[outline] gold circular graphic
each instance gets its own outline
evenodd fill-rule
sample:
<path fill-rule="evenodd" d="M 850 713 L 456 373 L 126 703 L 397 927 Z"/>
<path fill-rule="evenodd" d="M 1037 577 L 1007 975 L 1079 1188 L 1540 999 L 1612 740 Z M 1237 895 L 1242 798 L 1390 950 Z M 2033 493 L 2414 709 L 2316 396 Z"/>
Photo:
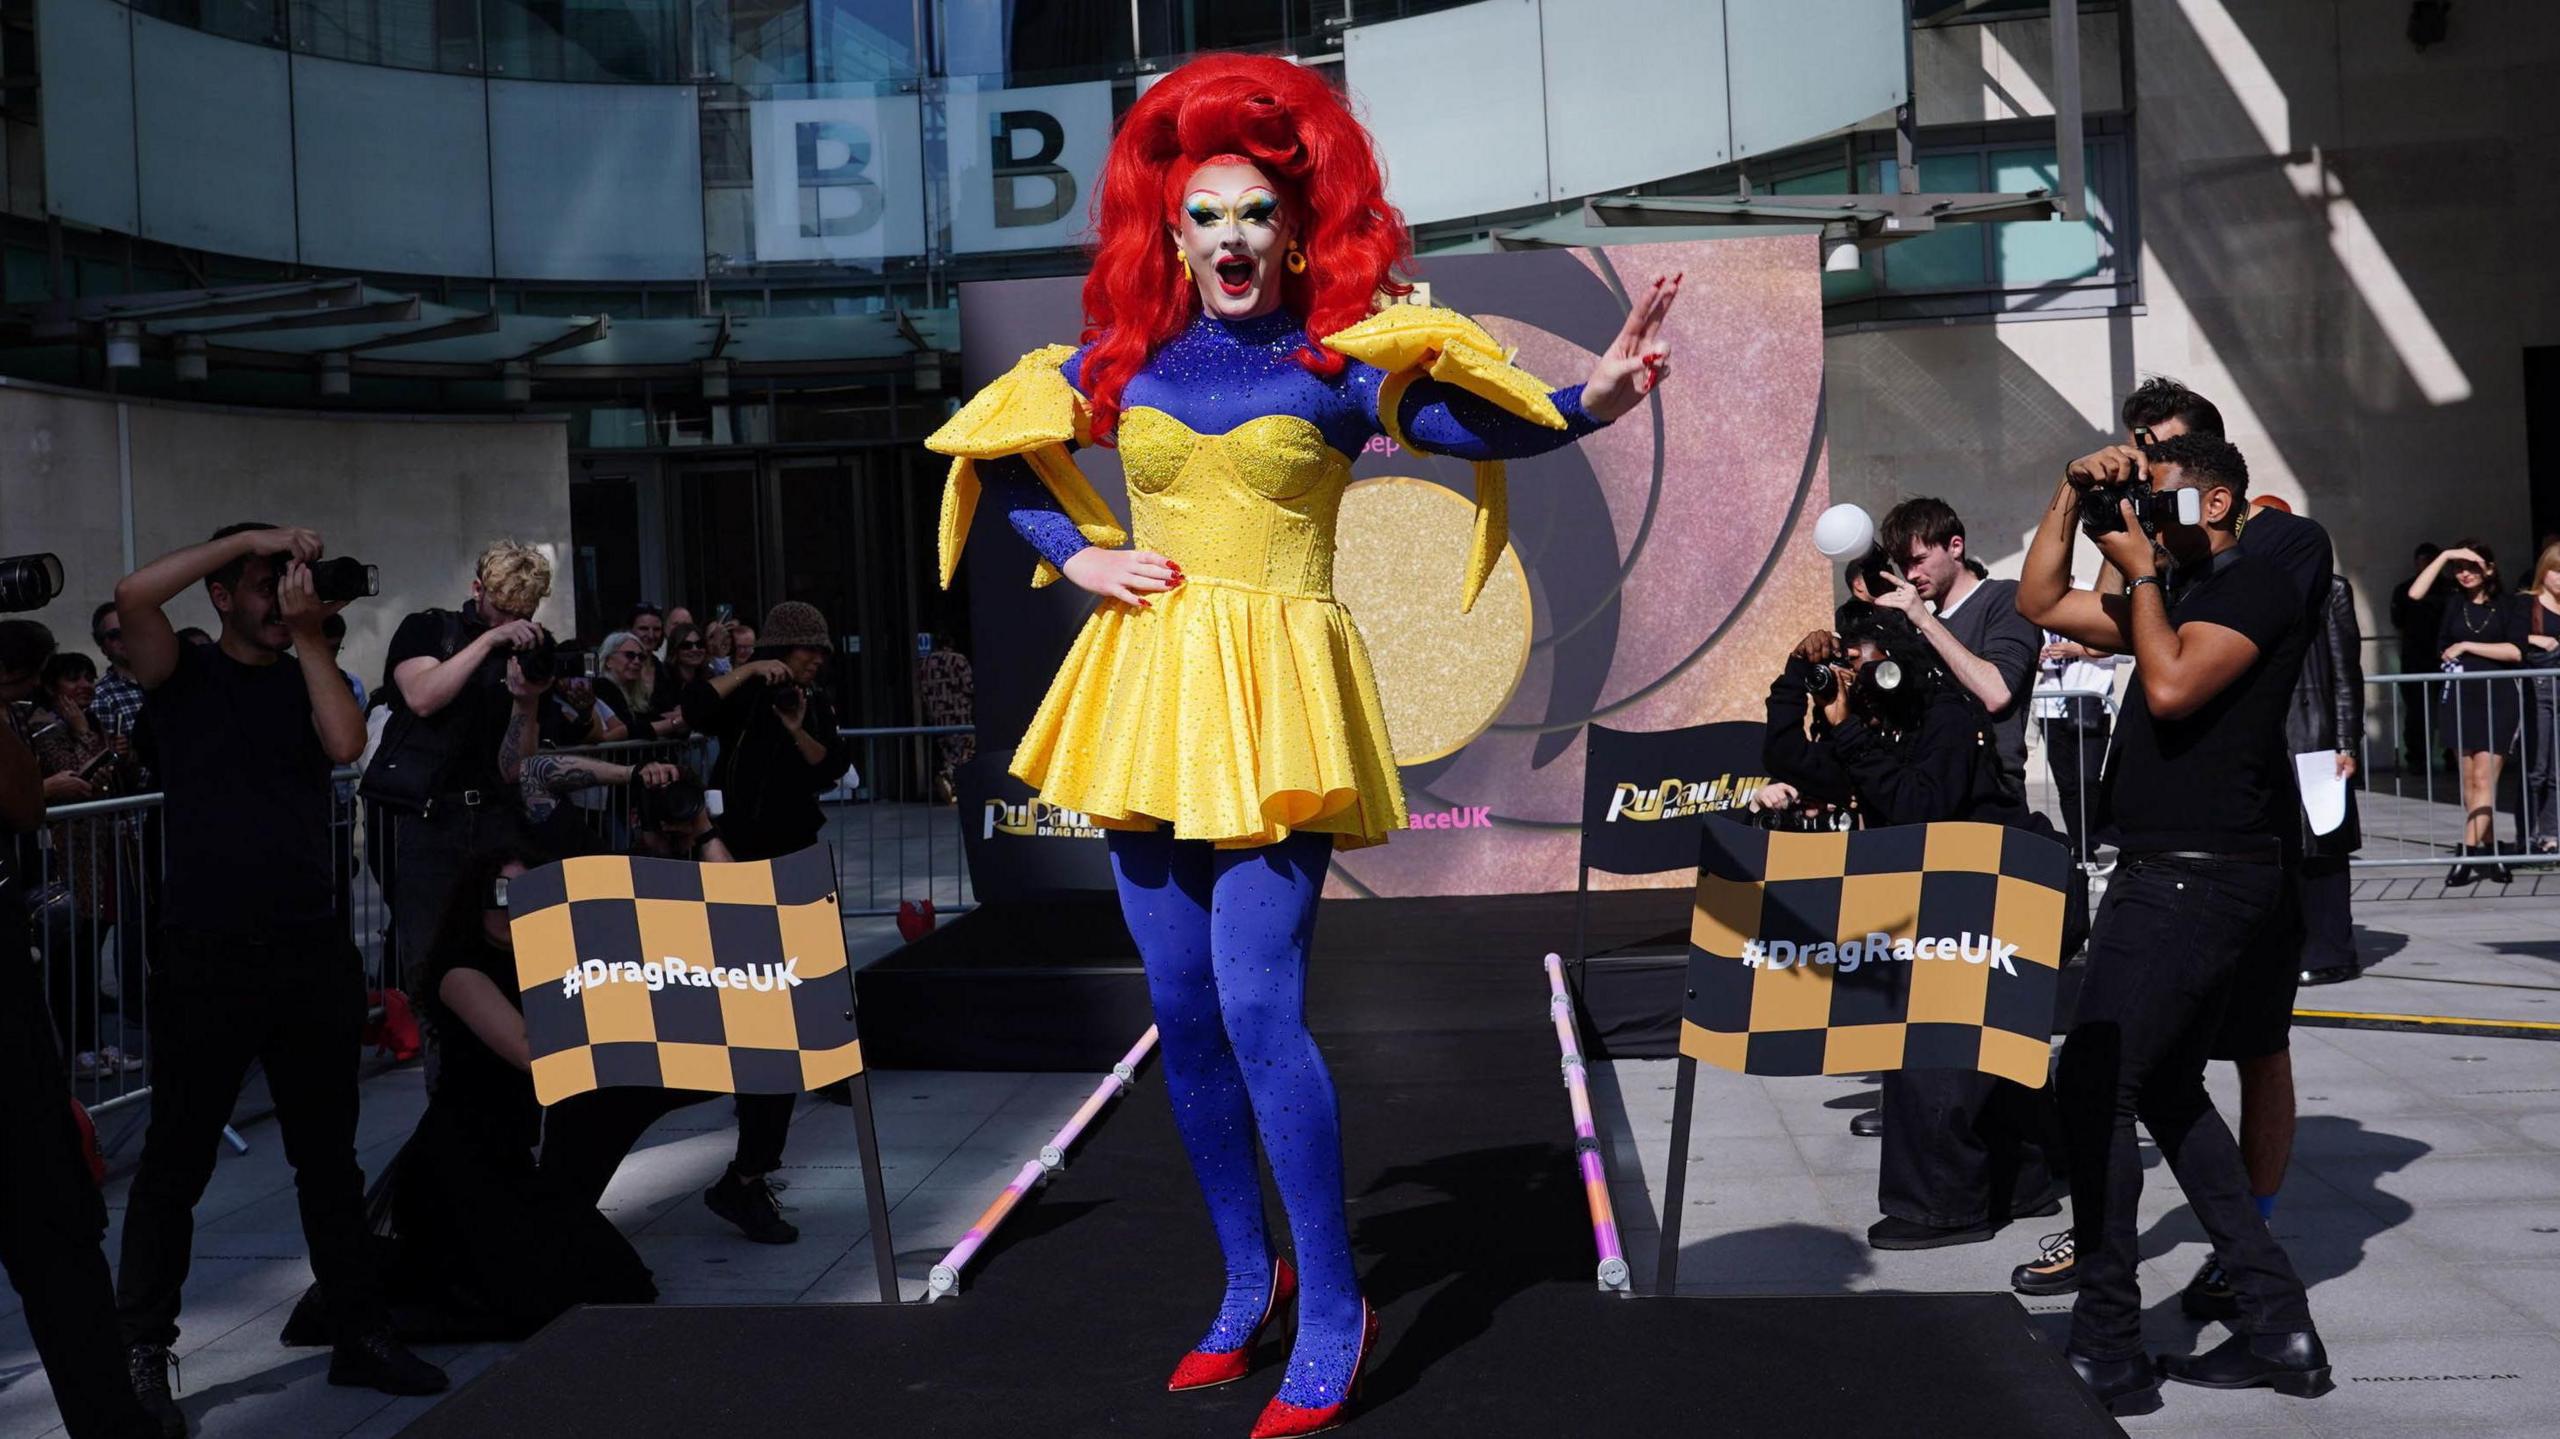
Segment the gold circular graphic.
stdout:
<path fill-rule="evenodd" d="M 1333 589 L 1355 620 L 1372 658 L 1395 761 L 1410 766 L 1446 757 L 1480 736 L 1506 709 L 1526 670 L 1532 642 L 1532 599 L 1518 553 L 1507 544 L 1471 612 L 1460 614 L 1461 591 L 1474 525 L 1473 502 L 1449 488 L 1425 479 L 1387 475 L 1354 482 L 1343 496 L 1337 536 Z"/>

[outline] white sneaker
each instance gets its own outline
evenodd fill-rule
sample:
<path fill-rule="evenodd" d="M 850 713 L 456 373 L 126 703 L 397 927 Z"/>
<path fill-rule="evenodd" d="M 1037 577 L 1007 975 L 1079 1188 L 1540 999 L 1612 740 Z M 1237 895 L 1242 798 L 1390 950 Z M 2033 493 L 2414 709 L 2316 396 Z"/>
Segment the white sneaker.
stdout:
<path fill-rule="evenodd" d="M 102 1071 L 101 1055 L 93 1051 L 82 1051 L 75 1057 L 74 1070 L 77 1077 L 88 1078 L 97 1077 Z"/>
<path fill-rule="evenodd" d="M 97 1059 L 103 1071 L 117 1073 L 131 1073 L 144 1069 L 146 1062 L 141 1056 L 128 1054 L 116 1046 L 107 1046 L 98 1051 Z"/>

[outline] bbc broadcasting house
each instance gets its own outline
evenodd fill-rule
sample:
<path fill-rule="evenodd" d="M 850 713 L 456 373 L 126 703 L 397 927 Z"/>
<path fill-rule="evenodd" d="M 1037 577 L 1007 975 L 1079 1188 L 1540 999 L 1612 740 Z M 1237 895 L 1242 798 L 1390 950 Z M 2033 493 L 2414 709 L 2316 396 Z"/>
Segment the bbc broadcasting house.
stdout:
<path fill-rule="evenodd" d="M 383 570 L 383 596 L 351 611 L 350 665 L 370 675 L 398 615 L 462 595 L 471 554 L 502 533 L 552 547 L 561 577 L 546 621 L 595 642 L 639 600 L 762 609 L 785 597 L 815 601 L 839 631 L 845 723 L 913 723 L 917 634 L 966 638 L 960 599 L 937 593 L 930 559 L 940 465 L 917 444 L 962 397 L 970 282 L 1082 273 L 1078 234 L 1115 114 L 1180 57 L 1212 48 L 1278 52 L 1339 77 L 1374 128 L 1422 254 L 1620 240 L 1630 222 L 1677 234 L 1815 233 L 1821 243 L 1831 497 L 1881 509 L 1909 492 L 1949 498 L 1995 573 L 2013 572 L 2053 460 L 2110 430 L 2114 396 L 2155 370 L 2219 396 L 2262 488 L 2304 500 L 2333 532 L 2373 636 L 2413 538 L 2560 531 L 2560 290 L 2542 253 L 2559 132 L 2544 101 L 2560 33 L 2547 5 L 2462 5 L 2456 43 L 2413 47 L 2402 3 L 2295 0 L 1704 0 L 1692 7 L 1565 0 L 989 0 L 7 0 L 0 315 L 0 549 L 60 551 L 71 583 L 45 620 L 72 637 L 123 567 L 241 516 L 299 519 Z M 2075 13 L 2076 76 L 2056 75 L 2054 10 Z M 2078 164 L 2058 164 L 2057 136 L 2078 132 Z"/>

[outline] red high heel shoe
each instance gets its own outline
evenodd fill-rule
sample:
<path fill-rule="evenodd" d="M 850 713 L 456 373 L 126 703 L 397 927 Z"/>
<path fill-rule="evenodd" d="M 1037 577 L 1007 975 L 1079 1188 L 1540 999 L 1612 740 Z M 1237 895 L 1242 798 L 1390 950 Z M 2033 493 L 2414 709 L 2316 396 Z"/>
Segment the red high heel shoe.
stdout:
<path fill-rule="evenodd" d="M 1295 1272 L 1285 1259 L 1273 1258 L 1273 1276 L 1264 1311 L 1242 1345 L 1233 1351 L 1219 1352 L 1193 1351 L 1184 1356 L 1168 1382 L 1168 1391 L 1178 1392 L 1227 1384 L 1245 1377 L 1251 1368 L 1251 1355 L 1268 1326 L 1294 1301 L 1297 1285 Z"/>
<path fill-rule="evenodd" d="M 1357 1401 L 1367 1355 L 1374 1347 L 1381 1326 L 1377 1315 L 1363 1300 L 1364 1322 L 1361 1348 L 1355 1358 L 1354 1370 L 1343 1401 L 1321 1408 L 1304 1408 L 1274 1397 L 1265 1408 L 1251 1433 L 1250 1439 L 1292 1439 L 1330 1429 L 1342 1423 L 1351 1405 Z"/>

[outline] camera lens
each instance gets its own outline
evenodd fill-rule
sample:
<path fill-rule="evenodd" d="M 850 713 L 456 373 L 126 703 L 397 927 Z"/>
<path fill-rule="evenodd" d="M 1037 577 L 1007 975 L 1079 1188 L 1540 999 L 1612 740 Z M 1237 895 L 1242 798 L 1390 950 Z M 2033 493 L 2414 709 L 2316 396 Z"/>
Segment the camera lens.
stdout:
<path fill-rule="evenodd" d="M 378 569 L 346 555 L 323 560 L 312 568 L 315 596 L 324 603 L 336 603 L 378 595 Z"/>
<path fill-rule="evenodd" d="M 23 612 L 42 608 L 57 598 L 63 589 L 64 573 L 60 560 L 51 552 L 0 559 L 0 612 Z"/>

